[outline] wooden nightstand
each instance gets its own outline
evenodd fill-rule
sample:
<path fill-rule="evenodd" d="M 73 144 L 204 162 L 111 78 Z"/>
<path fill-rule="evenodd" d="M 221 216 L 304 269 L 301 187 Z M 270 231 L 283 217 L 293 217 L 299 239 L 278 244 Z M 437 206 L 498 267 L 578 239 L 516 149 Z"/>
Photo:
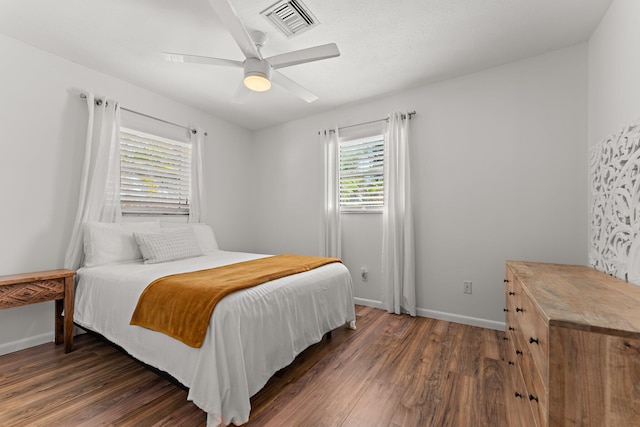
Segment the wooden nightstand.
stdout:
<path fill-rule="evenodd" d="M 73 348 L 73 322 L 74 300 L 74 281 L 75 271 L 71 270 L 60 269 L 39 272 L 0 276 L 0 309 L 9 308 L 47 301 L 55 300 L 55 343 L 60 344 L 64 342 L 65 353 L 71 352 Z M 64 316 L 61 315 L 64 308 Z"/>

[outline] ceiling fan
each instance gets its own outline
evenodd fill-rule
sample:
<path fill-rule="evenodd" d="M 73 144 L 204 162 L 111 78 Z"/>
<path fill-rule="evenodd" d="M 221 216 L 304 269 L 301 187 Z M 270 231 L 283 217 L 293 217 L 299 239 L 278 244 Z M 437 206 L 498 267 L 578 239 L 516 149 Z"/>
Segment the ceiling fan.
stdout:
<path fill-rule="evenodd" d="M 262 58 L 261 49 L 266 40 L 266 34 L 259 31 L 252 32 L 250 36 L 228 0 L 209 0 L 220 21 L 226 26 L 243 53 L 246 59 L 242 61 L 202 56 L 165 52 L 161 53 L 166 60 L 172 62 L 183 62 L 236 67 L 244 69 L 244 79 L 234 97 L 234 101 L 241 102 L 247 97 L 250 91 L 262 92 L 270 89 L 272 81 L 309 103 L 315 101 L 318 97 L 297 83 L 280 73 L 278 69 L 296 65 L 336 57 L 341 55 L 335 43 L 327 44 L 272 56 L 268 58 Z"/>

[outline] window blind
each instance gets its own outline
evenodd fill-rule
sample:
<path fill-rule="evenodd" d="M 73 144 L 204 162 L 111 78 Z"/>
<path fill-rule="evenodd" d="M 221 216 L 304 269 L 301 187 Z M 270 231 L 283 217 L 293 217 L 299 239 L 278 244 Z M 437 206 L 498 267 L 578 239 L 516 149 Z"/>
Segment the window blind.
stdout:
<path fill-rule="evenodd" d="M 340 207 L 343 212 L 355 212 L 367 210 L 380 210 L 384 202 L 384 135 L 378 135 L 372 137 L 340 142 Z"/>
<path fill-rule="evenodd" d="M 189 215 L 190 170 L 191 166 L 191 143 L 176 141 L 121 127 L 120 136 L 121 162 L 121 207 L 123 214 L 146 215 Z"/>

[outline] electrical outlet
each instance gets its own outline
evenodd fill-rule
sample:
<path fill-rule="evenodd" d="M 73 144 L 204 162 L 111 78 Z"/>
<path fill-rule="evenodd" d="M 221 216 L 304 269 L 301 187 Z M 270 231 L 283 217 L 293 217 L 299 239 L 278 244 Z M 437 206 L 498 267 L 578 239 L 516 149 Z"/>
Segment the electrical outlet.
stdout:
<path fill-rule="evenodd" d="M 368 272 L 366 268 L 361 268 L 361 280 L 365 282 L 367 281 L 367 278 Z"/>
<path fill-rule="evenodd" d="M 472 294 L 472 281 L 464 281 L 464 293 L 467 294 Z"/>

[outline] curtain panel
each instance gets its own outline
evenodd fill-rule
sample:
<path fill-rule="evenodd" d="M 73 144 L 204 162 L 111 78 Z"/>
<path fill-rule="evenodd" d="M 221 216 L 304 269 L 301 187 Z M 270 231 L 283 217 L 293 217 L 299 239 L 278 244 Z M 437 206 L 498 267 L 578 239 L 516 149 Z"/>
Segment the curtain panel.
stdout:
<path fill-rule="evenodd" d="M 383 216 L 382 268 L 383 286 L 383 303 L 388 311 L 398 314 L 406 312 L 413 316 L 416 316 L 415 254 L 410 169 L 409 136 L 409 114 L 397 112 L 390 115 L 386 131 L 385 148 L 384 180 L 385 186 Z"/>
<path fill-rule="evenodd" d="M 341 258 L 341 226 L 339 200 L 339 161 L 338 128 L 332 130 L 325 130 L 320 132 L 321 142 L 323 147 L 324 157 L 324 199 L 322 253 L 323 256 Z"/>
<path fill-rule="evenodd" d="M 192 147 L 191 170 L 189 212 L 189 223 L 198 223 L 202 221 L 206 213 L 205 209 L 206 205 L 205 194 L 204 190 L 203 161 L 204 140 L 205 134 L 203 129 L 194 127 L 195 132 L 190 131 L 190 139 Z"/>
<path fill-rule="evenodd" d="M 98 98 L 92 93 L 88 93 L 85 98 L 88 111 L 88 117 L 84 159 L 80 179 L 80 187 L 77 212 L 64 264 L 65 268 L 77 269 L 82 265 L 83 251 L 83 224 L 90 221 L 111 222 L 119 222 L 122 216 L 120 205 L 120 150 L 119 143 L 120 121 L 120 107 L 117 101 Z"/>

